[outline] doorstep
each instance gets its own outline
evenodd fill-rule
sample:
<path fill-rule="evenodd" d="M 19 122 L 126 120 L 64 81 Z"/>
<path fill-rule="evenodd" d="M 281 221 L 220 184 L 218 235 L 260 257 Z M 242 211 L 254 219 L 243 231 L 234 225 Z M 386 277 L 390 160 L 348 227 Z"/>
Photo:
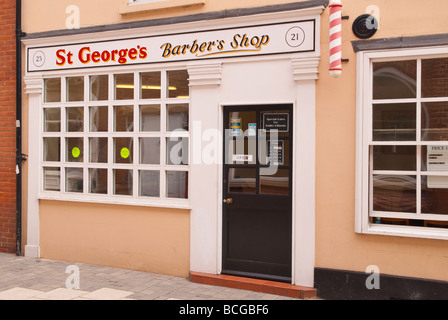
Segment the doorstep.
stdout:
<path fill-rule="evenodd" d="M 291 284 L 266 280 L 226 275 L 218 275 L 194 272 L 190 272 L 190 279 L 192 282 L 211 285 L 220 286 L 266 293 L 302 299 L 315 298 L 317 295 L 317 290 L 314 288 L 300 286 L 296 286 Z"/>

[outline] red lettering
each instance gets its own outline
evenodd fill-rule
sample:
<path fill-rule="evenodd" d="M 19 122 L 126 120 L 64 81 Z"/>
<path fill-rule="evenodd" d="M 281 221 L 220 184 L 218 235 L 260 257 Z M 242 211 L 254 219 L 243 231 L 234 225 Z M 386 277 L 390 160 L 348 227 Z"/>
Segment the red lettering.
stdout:
<path fill-rule="evenodd" d="M 147 58 L 147 49 L 146 47 L 142 47 L 141 49 L 140 47 L 139 57 L 140 59 L 144 59 Z"/>
<path fill-rule="evenodd" d="M 80 62 L 83 62 L 81 63 L 86 64 L 90 62 L 90 48 L 88 47 L 83 47 L 79 52 L 78 57 Z M 86 51 L 88 52 L 84 57 L 84 52 Z"/>
<path fill-rule="evenodd" d="M 108 51 L 103 51 L 101 55 L 101 58 L 103 62 L 108 62 L 110 60 L 111 56 L 110 52 Z"/>
<path fill-rule="evenodd" d="M 123 49 L 119 51 L 119 57 L 118 62 L 121 64 L 125 64 L 127 61 L 126 57 L 128 52 L 128 49 Z"/>
<path fill-rule="evenodd" d="M 92 61 L 95 63 L 99 63 L 101 60 L 101 56 L 100 52 L 96 51 L 92 53 L 91 58 L 92 56 Z"/>
<path fill-rule="evenodd" d="M 137 49 L 133 48 L 129 50 L 129 54 L 128 54 L 130 59 L 133 60 L 135 60 L 137 57 L 138 53 Z"/>
<path fill-rule="evenodd" d="M 56 60 L 56 64 L 59 66 L 63 66 L 65 64 L 66 60 L 64 55 L 62 54 L 65 54 L 65 50 L 63 49 L 56 51 L 56 56 L 58 60 L 57 62 Z"/>

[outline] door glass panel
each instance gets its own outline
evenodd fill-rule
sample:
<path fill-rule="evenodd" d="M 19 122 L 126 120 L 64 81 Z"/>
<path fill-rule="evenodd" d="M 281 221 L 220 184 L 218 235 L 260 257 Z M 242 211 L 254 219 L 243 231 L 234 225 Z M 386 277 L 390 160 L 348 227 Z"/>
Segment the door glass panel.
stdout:
<path fill-rule="evenodd" d="M 226 155 L 226 164 L 256 164 L 256 154 L 257 150 L 256 141 L 256 111 L 244 111 L 242 112 L 231 112 L 229 116 L 229 129 L 226 130 L 226 142 L 227 146 Z"/>
<path fill-rule="evenodd" d="M 228 192 L 248 193 L 255 194 L 256 192 L 256 169 L 252 168 L 230 168 L 228 172 Z"/>
<path fill-rule="evenodd" d="M 260 168 L 260 194 L 268 194 L 285 195 L 289 195 L 289 169 L 277 169 L 274 174 L 269 168 Z"/>

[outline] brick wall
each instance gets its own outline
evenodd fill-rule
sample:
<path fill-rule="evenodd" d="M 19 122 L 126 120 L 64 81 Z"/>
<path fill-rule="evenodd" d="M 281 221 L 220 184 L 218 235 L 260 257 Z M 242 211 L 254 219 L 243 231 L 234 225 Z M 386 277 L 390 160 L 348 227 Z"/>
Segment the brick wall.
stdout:
<path fill-rule="evenodd" d="M 15 153 L 16 147 L 15 143 L 16 125 L 16 64 L 15 59 L 16 55 L 15 34 L 15 0 L 0 0 L 0 252 L 15 252 L 16 216 L 16 194 Z"/>

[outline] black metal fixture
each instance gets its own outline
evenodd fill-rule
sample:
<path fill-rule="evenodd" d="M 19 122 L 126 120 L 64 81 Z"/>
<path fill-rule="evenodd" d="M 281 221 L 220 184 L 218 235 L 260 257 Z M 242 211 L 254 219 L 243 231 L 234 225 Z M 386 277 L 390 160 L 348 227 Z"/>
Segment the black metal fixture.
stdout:
<path fill-rule="evenodd" d="M 366 39 L 370 38 L 377 32 L 378 28 L 378 22 L 375 16 L 368 14 L 363 14 L 355 19 L 354 23 L 353 21 L 352 29 L 355 36 L 361 39 Z"/>

